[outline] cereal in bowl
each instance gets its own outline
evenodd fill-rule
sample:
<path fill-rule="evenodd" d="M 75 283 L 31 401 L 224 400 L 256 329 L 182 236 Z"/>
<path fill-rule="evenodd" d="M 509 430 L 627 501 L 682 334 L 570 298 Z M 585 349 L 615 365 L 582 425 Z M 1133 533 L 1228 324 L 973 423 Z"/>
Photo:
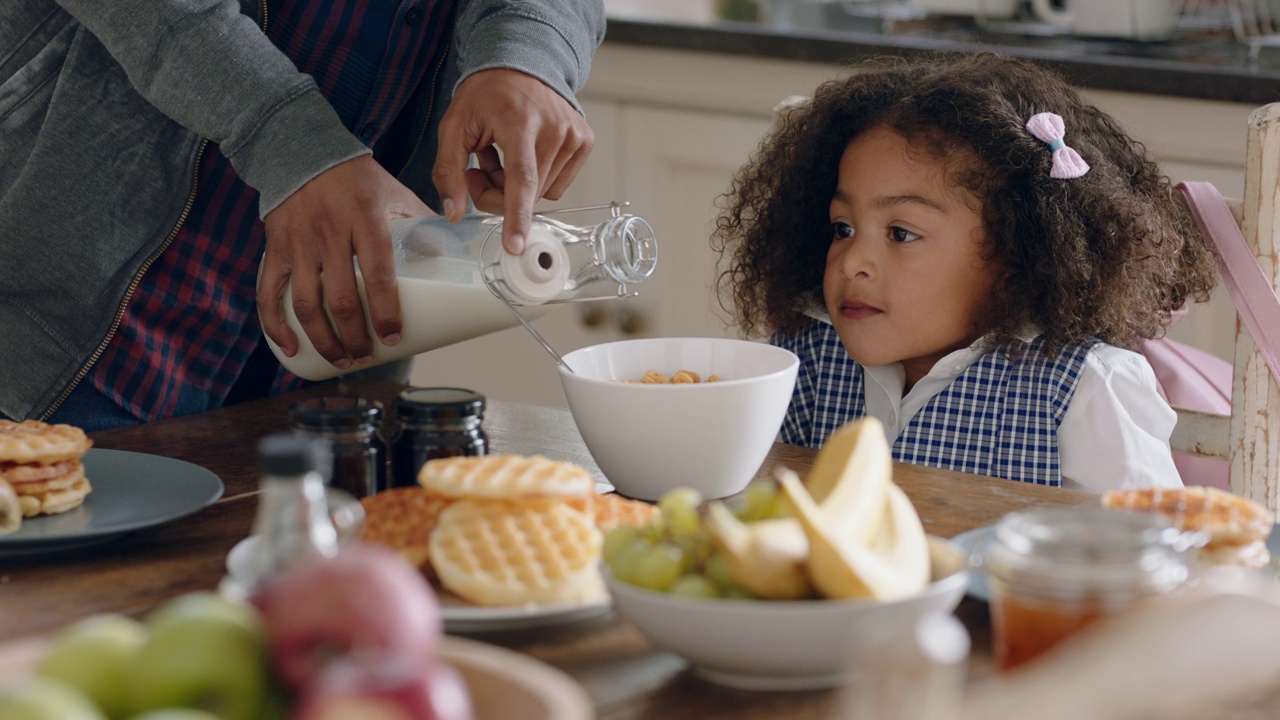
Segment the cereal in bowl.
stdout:
<path fill-rule="evenodd" d="M 638 380 L 628 380 L 627 382 L 646 384 L 694 384 L 703 382 L 716 382 L 721 379 L 715 374 L 709 375 L 704 381 L 698 372 L 682 369 L 678 370 L 670 377 L 656 370 L 647 370 L 643 377 Z"/>

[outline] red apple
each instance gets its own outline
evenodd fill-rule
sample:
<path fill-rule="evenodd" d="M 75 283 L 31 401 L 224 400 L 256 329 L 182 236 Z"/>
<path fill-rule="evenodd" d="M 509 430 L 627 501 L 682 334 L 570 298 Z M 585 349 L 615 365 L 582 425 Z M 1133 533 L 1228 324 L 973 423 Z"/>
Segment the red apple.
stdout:
<path fill-rule="evenodd" d="M 425 667 L 399 656 L 381 653 L 356 653 L 333 660 L 302 694 L 292 720 L 349 720 L 353 718 L 364 720 L 474 720 L 468 689 L 460 674 L 450 665 L 441 661 Z"/>
<path fill-rule="evenodd" d="M 392 549 L 359 543 L 330 558 L 313 558 L 291 567 L 265 585 L 252 600 L 263 613 L 275 667 L 284 684 L 297 691 L 310 683 L 331 659 L 356 651 L 394 654 L 419 669 L 432 666 L 443 629 L 435 594 L 419 570 Z"/>

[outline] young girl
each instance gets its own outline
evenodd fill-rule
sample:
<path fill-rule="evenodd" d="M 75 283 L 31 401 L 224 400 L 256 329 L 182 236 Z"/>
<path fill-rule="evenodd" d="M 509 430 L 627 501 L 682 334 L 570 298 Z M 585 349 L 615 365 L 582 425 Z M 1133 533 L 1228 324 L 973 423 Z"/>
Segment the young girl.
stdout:
<path fill-rule="evenodd" d="M 1162 331 L 1171 311 L 1189 298 L 1204 300 L 1217 281 L 1213 255 L 1173 190 L 1140 144 L 1053 74 L 1027 62 L 992 54 L 868 66 L 847 80 L 827 82 L 804 107 L 794 109 L 735 179 L 713 240 L 728 264 L 720 280 L 747 335 L 762 330 L 801 358 L 800 376 L 782 431 L 782 441 L 815 447 L 847 420 L 870 413 L 883 421 L 897 460 L 1044 484 L 1092 489 L 1181 485 L 1167 442 L 1176 417 L 1158 393 L 1153 371 L 1133 347 Z"/>

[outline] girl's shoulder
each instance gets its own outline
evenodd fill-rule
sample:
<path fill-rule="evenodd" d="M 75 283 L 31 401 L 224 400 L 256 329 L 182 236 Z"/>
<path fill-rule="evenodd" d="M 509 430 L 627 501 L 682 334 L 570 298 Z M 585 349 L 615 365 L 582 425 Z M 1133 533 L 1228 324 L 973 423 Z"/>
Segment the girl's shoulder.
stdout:
<path fill-rule="evenodd" d="M 1106 379 L 1122 376 L 1136 378 L 1150 378 L 1154 383 L 1154 373 L 1145 356 L 1141 353 L 1105 343 L 1097 343 L 1085 357 L 1085 368 Z"/>
<path fill-rule="evenodd" d="M 1076 394 L 1080 398 L 1114 397 L 1109 402 L 1118 406 L 1133 408 L 1150 404 L 1166 407 L 1154 370 L 1144 355 L 1138 352 L 1099 342 L 1087 355 L 1081 368 Z"/>
<path fill-rule="evenodd" d="M 1049 354 L 1044 351 L 1045 341 L 1043 336 L 1031 336 L 1024 338 L 1022 343 L 1015 348 L 1005 345 L 989 348 L 988 353 L 996 353 L 1026 363 L 1053 364 L 1073 361 L 1077 359 L 1098 372 L 1106 373 L 1130 371 L 1148 365 L 1145 357 L 1140 353 L 1094 339 L 1062 346 Z"/>

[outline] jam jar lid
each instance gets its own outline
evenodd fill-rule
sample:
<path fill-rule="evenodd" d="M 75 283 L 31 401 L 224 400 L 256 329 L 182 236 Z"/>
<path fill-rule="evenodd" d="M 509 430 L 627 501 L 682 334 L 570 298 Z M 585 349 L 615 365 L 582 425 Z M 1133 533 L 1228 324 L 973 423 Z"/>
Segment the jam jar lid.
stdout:
<path fill-rule="evenodd" d="M 482 415 L 485 405 L 485 399 L 483 395 L 465 388 L 438 387 L 411 388 L 401 392 L 395 404 L 397 418 L 401 420 L 414 421 L 428 421 L 451 420 Z"/>
<path fill-rule="evenodd" d="M 315 430 L 359 430 L 377 424 L 383 412 L 382 404 L 370 398 L 348 394 L 335 394 L 304 399 L 291 405 L 289 412 L 289 419 L 292 426 L 296 428 Z"/>
<path fill-rule="evenodd" d="M 1148 513 L 1131 513 L 1097 507 L 1084 506 L 1065 508 L 1047 508 L 1009 513 L 997 524 L 988 551 L 988 569 L 995 579 L 1027 585 L 1043 592 L 1057 594 L 1074 589 L 1104 592 L 1112 590 L 1163 590 L 1179 584 L 1188 577 L 1188 552 L 1200 542 L 1199 534 L 1182 532 L 1164 516 Z"/>

